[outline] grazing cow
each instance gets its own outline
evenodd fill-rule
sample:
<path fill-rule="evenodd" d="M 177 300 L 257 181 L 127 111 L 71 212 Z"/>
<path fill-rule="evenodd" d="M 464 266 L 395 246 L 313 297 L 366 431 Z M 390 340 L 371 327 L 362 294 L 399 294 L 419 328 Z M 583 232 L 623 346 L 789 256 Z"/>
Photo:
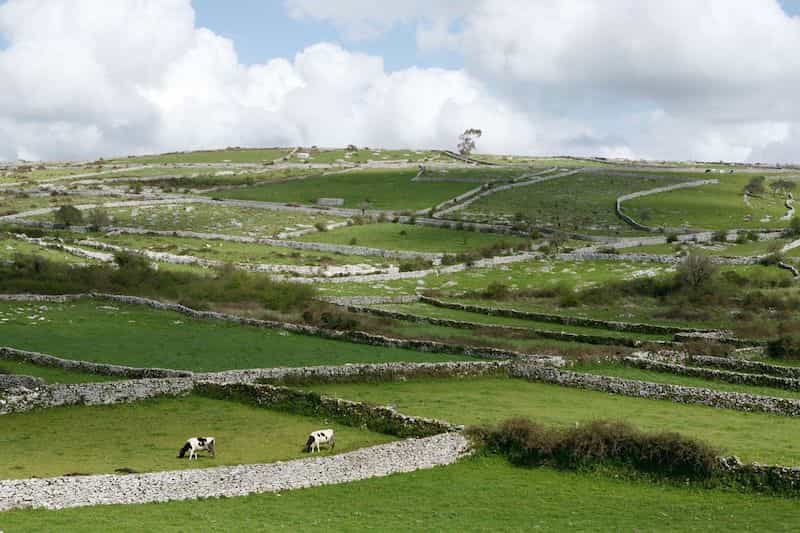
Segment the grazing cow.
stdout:
<path fill-rule="evenodd" d="M 178 457 L 183 458 L 188 450 L 189 454 L 189 461 L 193 458 L 197 461 L 197 451 L 208 451 L 212 457 L 215 457 L 215 441 L 214 437 L 194 437 L 188 439 L 180 450 Z"/>
<path fill-rule="evenodd" d="M 305 452 L 309 453 L 316 449 L 317 452 L 320 452 L 320 444 L 328 444 L 331 450 L 335 447 L 335 441 L 334 432 L 332 429 L 316 430 L 308 435 L 309 436 L 305 446 Z"/>

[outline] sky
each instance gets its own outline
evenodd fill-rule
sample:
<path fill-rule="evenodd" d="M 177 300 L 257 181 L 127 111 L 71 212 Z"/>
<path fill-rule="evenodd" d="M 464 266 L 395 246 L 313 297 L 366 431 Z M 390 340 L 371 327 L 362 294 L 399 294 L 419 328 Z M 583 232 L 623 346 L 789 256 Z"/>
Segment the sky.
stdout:
<path fill-rule="evenodd" d="M 64 160 L 231 146 L 355 145 L 406 148 L 454 148 L 459 133 L 472 126 L 484 130 L 477 149 L 482 152 L 545 155 L 561 154 L 652 159 L 800 162 L 800 0 L 407 0 L 395 3 L 349 0 L 0 0 L 0 159 Z"/>

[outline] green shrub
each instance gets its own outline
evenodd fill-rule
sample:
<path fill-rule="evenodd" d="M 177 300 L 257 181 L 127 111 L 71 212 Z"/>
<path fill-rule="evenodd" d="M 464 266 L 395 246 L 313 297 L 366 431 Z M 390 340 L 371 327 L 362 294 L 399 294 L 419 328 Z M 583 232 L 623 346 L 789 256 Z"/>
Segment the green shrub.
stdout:
<path fill-rule="evenodd" d="M 550 465 L 561 468 L 578 469 L 602 465 L 631 467 L 637 470 L 672 478 L 707 479 L 715 472 L 718 454 L 716 450 L 704 443 L 670 432 L 645 433 L 624 422 L 606 421 L 594 421 L 567 429 L 547 427 L 523 418 L 513 418 L 501 423 L 497 428 L 471 428 L 467 433 L 490 451 L 505 454 L 512 463 L 522 466 Z"/>
<path fill-rule="evenodd" d="M 327 225 L 323 222 L 319 221 L 314 224 L 314 227 L 320 232 L 324 232 L 328 231 Z"/>
<path fill-rule="evenodd" d="M 712 242 L 727 242 L 728 235 L 726 230 L 718 230 L 714 232 L 713 233 L 711 237 Z"/>
<path fill-rule="evenodd" d="M 787 228 L 784 233 L 786 237 L 800 237 L 800 218 L 796 215 L 791 219 Z"/>
<path fill-rule="evenodd" d="M 509 286 L 503 283 L 499 282 L 491 282 L 481 294 L 483 298 L 495 300 L 503 300 L 508 298 L 511 292 Z"/>
<path fill-rule="evenodd" d="M 671 233 L 666 236 L 666 243 L 670 244 L 673 243 L 678 242 L 679 238 L 677 234 L 675 233 Z"/>
<path fill-rule="evenodd" d="M 407 272 L 421 270 L 426 270 L 432 268 L 433 264 L 432 261 L 422 258 L 415 258 L 411 259 L 407 259 L 400 262 L 399 267 L 400 272 Z"/>
<path fill-rule="evenodd" d="M 70 226 L 81 225 L 83 222 L 83 215 L 81 211 L 72 205 L 64 205 L 54 212 L 54 223 L 58 226 L 68 227 Z"/>
<path fill-rule="evenodd" d="M 769 341 L 767 347 L 767 353 L 770 357 L 779 359 L 794 360 L 800 359 L 800 335 L 786 335 L 774 340 Z"/>
<path fill-rule="evenodd" d="M 87 223 L 90 229 L 95 230 L 95 231 L 99 229 L 110 225 L 111 219 L 107 212 L 101 208 L 95 208 L 90 210 L 87 214 Z"/>

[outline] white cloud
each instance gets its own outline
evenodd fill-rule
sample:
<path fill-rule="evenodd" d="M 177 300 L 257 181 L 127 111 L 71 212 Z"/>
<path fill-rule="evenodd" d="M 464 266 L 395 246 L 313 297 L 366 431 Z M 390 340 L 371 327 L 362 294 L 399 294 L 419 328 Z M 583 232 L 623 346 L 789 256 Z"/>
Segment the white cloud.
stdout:
<path fill-rule="evenodd" d="M 264 64 L 242 65 L 231 41 L 194 24 L 194 13 L 187 0 L 121 0 L 109 3 L 102 0 L 13 0 L 0 6 L 0 28 L 11 45 L 0 53 L 0 158 L 66 158 L 233 145 L 348 144 L 420 147 L 453 145 L 459 132 L 470 126 L 494 125 L 482 145 L 528 149 L 533 134 L 528 117 L 491 96 L 481 83 L 462 71 L 417 68 L 386 73 L 381 58 L 347 51 L 337 45 L 322 43 L 308 47 L 291 60 L 276 58 Z"/>
<path fill-rule="evenodd" d="M 411 68 L 387 73 L 381 57 L 355 53 L 328 42 L 309 46 L 292 58 L 276 58 L 257 66 L 240 64 L 233 42 L 195 24 L 190 0 L 12 0 L 0 5 L 0 31 L 10 45 L 0 53 L 0 158 L 65 158 L 232 145 L 345 144 L 422 147 L 451 146 L 458 133 L 468 127 L 481 127 L 485 133 L 478 148 L 495 152 L 566 153 L 659 158 L 800 160 L 800 102 L 795 95 L 800 82 L 800 19 L 787 16 L 775 0 L 721 0 L 660 2 L 655 0 L 413 0 L 380 6 L 361 0 L 286 0 L 289 16 L 332 23 L 351 39 L 373 39 L 399 24 L 415 24 L 420 51 L 450 50 L 463 54 L 465 67 L 459 70 Z"/>

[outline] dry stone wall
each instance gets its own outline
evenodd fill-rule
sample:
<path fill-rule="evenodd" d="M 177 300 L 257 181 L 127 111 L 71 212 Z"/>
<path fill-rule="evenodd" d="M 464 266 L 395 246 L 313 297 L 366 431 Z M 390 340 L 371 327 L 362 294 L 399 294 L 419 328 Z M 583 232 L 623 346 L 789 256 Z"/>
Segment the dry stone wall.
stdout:
<path fill-rule="evenodd" d="M 110 364 L 60 358 L 55 356 L 31 351 L 21 350 L 9 347 L 0 347 L 0 359 L 19 361 L 46 367 L 60 368 L 66 370 L 86 373 L 135 379 L 147 378 L 190 377 L 192 372 L 181 370 L 154 368 L 141 368 Z"/>
<path fill-rule="evenodd" d="M 678 403 L 695 404 L 742 411 L 771 413 L 787 416 L 800 416 L 800 400 L 756 395 L 742 393 L 718 391 L 711 389 L 656 383 L 606 376 L 581 373 L 563 370 L 552 367 L 532 365 L 517 365 L 512 368 L 512 376 L 538 382 L 605 392 L 645 399 L 666 400 Z"/>
<path fill-rule="evenodd" d="M 543 313 L 523 311 L 512 309 L 496 308 L 453 302 L 449 302 L 425 296 L 420 296 L 419 301 L 433 306 L 485 315 L 495 316 L 586 327 L 599 328 L 619 331 L 652 334 L 674 334 L 680 332 L 708 332 L 713 330 L 656 325 L 650 324 L 609 321 Z"/>

